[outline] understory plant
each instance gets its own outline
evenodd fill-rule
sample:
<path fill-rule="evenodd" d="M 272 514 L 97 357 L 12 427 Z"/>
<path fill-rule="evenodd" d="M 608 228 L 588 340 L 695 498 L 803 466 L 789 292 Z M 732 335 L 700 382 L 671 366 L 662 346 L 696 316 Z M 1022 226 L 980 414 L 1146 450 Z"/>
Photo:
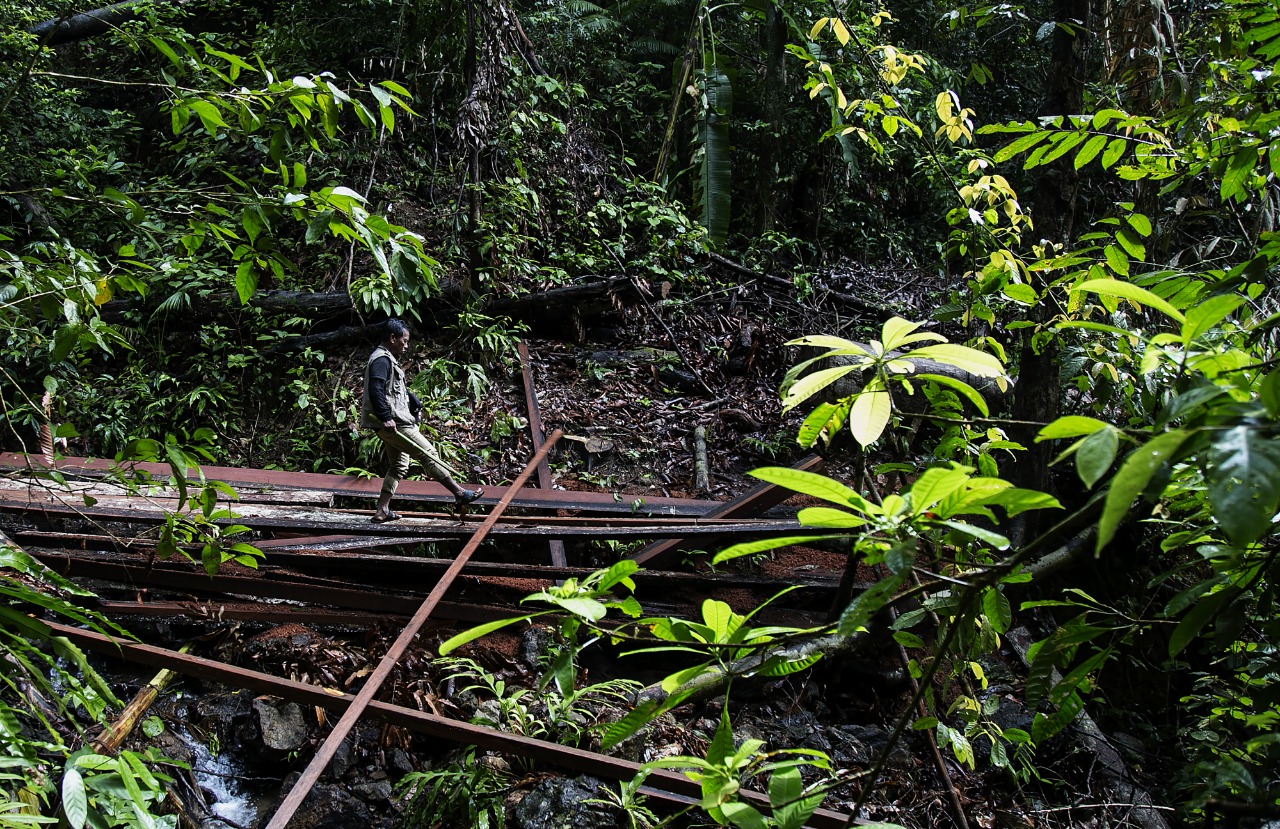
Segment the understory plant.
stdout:
<path fill-rule="evenodd" d="M 159 769 L 170 762 L 151 750 L 140 752 L 124 750 L 113 756 L 100 755 L 83 746 L 94 730 L 107 726 L 122 703 L 76 645 L 59 636 L 32 611 L 51 614 L 108 636 L 131 638 L 128 633 L 97 612 L 83 608 L 94 596 L 58 575 L 7 541 L 0 543 L 0 621 L 0 653 L 8 667 L 0 691 L 0 742 L 4 749 L 0 767 L 0 823 L 6 826 L 67 825 L 77 829 L 87 826 L 174 829 L 178 823 L 176 814 L 160 814 L 169 778 Z"/>

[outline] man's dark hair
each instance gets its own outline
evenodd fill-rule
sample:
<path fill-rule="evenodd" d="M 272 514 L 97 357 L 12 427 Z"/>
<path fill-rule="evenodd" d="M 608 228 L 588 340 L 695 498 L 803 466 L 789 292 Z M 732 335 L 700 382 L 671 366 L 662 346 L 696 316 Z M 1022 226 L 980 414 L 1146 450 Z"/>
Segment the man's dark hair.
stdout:
<path fill-rule="evenodd" d="M 387 339 L 400 336 L 410 332 L 409 326 L 404 322 L 396 318 L 392 318 L 386 321 L 385 330 L 385 335 Z"/>

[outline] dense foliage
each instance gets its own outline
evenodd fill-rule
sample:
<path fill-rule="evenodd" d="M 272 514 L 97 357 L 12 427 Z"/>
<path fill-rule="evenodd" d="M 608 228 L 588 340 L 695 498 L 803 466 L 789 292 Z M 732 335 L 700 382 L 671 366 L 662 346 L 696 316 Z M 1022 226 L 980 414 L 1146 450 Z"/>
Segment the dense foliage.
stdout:
<path fill-rule="evenodd" d="M 1184 819 L 1280 804 L 1280 708 L 1274 519 L 1280 497 L 1280 369 L 1276 368 L 1277 63 L 1280 59 L 1280 15 L 1271 3 L 1241 0 L 1183 6 L 1155 3 L 901 4 L 880 9 L 806 2 L 490 2 L 130 3 L 99 32 L 63 34 L 57 4 L 0 1 L 0 159 L 0 385 L 6 449 L 34 450 L 42 426 L 88 453 L 119 455 L 204 443 L 210 459 L 320 469 L 372 466 L 369 449 L 353 431 L 355 372 L 339 349 L 291 349 L 294 337 L 332 326 L 301 304 L 272 305 L 286 291 L 342 297 L 342 323 L 403 314 L 447 335 L 420 395 L 443 410 L 464 404 L 509 353 L 518 326 L 485 313 L 485 298 L 518 296 L 603 275 L 688 284 L 709 280 L 708 249 L 793 278 L 798 290 L 832 262 L 907 265 L 944 276 L 953 288 L 932 315 L 951 340 L 900 319 L 873 321 L 866 345 L 822 332 L 793 332 L 847 365 L 789 380 L 782 402 L 799 407 L 842 375 L 868 371 L 865 387 L 814 407 L 798 437 L 809 446 L 852 431 L 869 476 L 845 483 L 763 469 L 759 474 L 833 503 L 803 516 L 814 525 L 847 529 L 852 561 L 884 568 L 885 580 L 851 603 L 825 634 L 848 637 L 909 595 L 926 606 L 893 622 L 896 641 L 915 652 L 919 697 L 933 708 L 913 723 L 971 768 L 981 741 L 992 764 L 1023 780 L 1037 773 L 1033 753 L 1094 702 L 1156 746 L 1168 786 L 1160 794 Z M 738 777 L 773 771 L 783 826 L 839 779 L 801 786 L 823 763 L 734 748 L 727 719 L 706 758 L 681 758 L 706 783 L 712 819 L 752 827 L 766 819 L 731 797 Z M 1023 703 L 1037 712 L 1031 729 L 1002 729 L 978 691 L 972 666 L 1018 625 L 1037 627 Z M 653 623 L 660 638 L 694 649 L 712 643 L 710 659 L 777 644 L 711 605 L 705 619 Z M 74 799 L 77 768 L 65 743 L 31 741 L 40 724 L 6 701 L 5 733 L 20 757 L 61 755 Z M 625 572 L 540 597 L 592 625 L 616 603 L 603 599 Z M 1006 412 L 965 381 L 916 373 L 910 349 L 972 374 L 1017 381 Z M 925 442 L 894 454 L 904 394 L 927 398 Z M 55 787 L 30 776 L 5 782 L 12 809 L 37 810 Z M 5 613 L 9 652 L 21 662 L 40 632 L 15 611 Z M 1092 553 L 1065 571 L 1035 565 L 1085 539 Z M 101 717 L 91 684 L 50 693 Z M 577 627 L 570 626 L 557 689 L 565 698 Z M 1060 505 L 1069 519 L 1055 526 L 1037 515 Z M 238 551 L 211 547 L 209 565 Z M 658 704 L 625 723 L 637 729 Z"/>

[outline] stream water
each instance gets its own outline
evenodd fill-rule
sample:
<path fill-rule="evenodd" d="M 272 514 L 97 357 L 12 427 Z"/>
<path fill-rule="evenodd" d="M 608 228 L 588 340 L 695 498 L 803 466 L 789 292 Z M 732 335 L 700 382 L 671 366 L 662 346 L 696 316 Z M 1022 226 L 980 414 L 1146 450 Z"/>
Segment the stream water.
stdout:
<path fill-rule="evenodd" d="M 178 732 L 193 752 L 191 764 L 196 781 L 212 801 L 209 807 L 210 812 L 229 821 L 231 826 L 256 827 L 259 814 L 258 796 L 243 783 L 243 770 L 233 760 L 230 753 L 221 753 L 215 756 L 204 743 L 196 739 L 185 731 Z M 210 822 L 210 826 L 226 826 L 218 822 Z"/>

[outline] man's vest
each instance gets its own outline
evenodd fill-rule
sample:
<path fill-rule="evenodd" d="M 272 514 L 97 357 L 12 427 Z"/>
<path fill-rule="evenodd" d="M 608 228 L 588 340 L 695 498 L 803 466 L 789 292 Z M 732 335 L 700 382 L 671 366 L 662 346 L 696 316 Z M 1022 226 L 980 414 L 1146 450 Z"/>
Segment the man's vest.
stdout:
<path fill-rule="evenodd" d="M 360 414 L 362 428 L 383 429 L 383 422 L 375 412 L 370 400 L 371 388 L 371 370 L 375 361 L 384 357 L 390 361 L 391 371 L 387 386 L 386 401 L 398 426 L 410 426 L 415 424 L 415 420 L 410 412 L 408 388 L 403 370 L 394 356 L 384 346 L 379 345 L 372 352 L 366 364 Z"/>

